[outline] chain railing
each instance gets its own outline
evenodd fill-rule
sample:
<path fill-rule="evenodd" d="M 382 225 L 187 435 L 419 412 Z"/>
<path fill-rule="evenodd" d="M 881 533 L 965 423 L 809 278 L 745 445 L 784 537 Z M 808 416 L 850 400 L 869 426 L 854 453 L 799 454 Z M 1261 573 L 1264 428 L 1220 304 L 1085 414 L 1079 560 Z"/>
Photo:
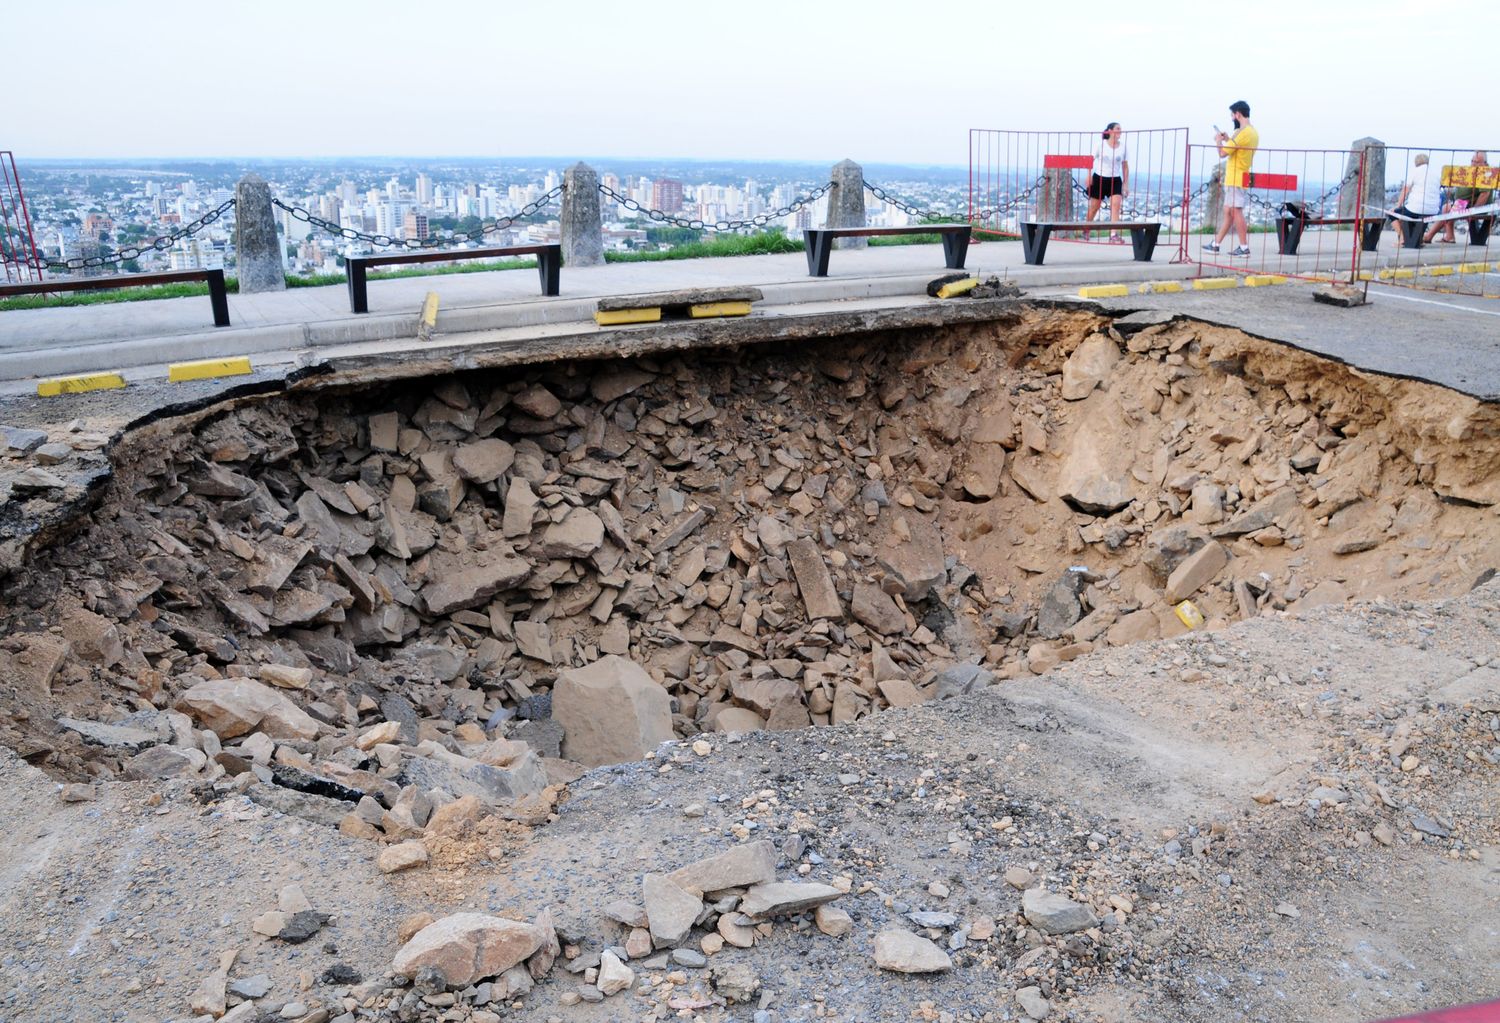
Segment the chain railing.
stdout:
<path fill-rule="evenodd" d="M 213 209 L 169 234 L 158 237 L 148 243 L 127 245 L 107 255 L 83 257 L 61 260 L 48 260 L 35 255 L 27 262 L 32 268 L 59 271 L 69 271 L 115 265 L 138 258 L 147 251 L 165 252 L 183 238 L 191 236 L 219 219 L 236 204 L 235 198 L 229 198 Z"/>
<path fill-rule="evenodd" d="M 1010 211 L 1029 200 L 1045 181 L 1045 175 L 1038 177 L 1029 188 L 995 207 L 978 210 L 971 213 L 964 211 L 949 213 L 919 208 L 892 195 L 884 187 L 865 181 L 865 189 L 882 202 L 892 206 L 920 220 L 939 220 L 950 218 L 982 222 Z"/>
<path fill-rule="evenodd" d="M 565 186 L 558 185 L 512 214 L 481 226 L 478 230 L 467 232 L 458 231 L 442 236 L 434 236 L 424 239 L 402 239 L 383 234 L 365 232 L 342 226 L 312 213 L 304 207 L 290 205 L 273 196 L 272 203 L 295 219 L 347 240 L 360 241 L 383 248 L 398 247 L 413 250 L 430 249 L 480 240 L 485 236 L 510 227 L 523 218 L 536 214 L 562 195 Z"/>
<path fill-rule="evenodd" d="M 684 217 L 648 207 L 602 183 L 598 187 L 601 194 L 630 210 L 644 215 L 653 221 L 687 229 L 723 232 L 742 230 L 746 228 L 763 228 L 776 221 L 799 211 L 825 195 L 834 185 L 830 181 L 807 194 L 776 210 L 740 220 L 721 220 L 710 223 L 701 219 Z"/>

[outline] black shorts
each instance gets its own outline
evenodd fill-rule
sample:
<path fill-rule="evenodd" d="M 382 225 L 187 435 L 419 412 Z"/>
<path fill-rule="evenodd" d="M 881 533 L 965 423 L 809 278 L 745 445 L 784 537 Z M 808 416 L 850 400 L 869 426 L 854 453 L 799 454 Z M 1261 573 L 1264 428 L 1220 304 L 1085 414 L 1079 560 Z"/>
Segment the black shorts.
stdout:
<path fill-rule="evenodd" d="M 1090 182 L 1088 188 L 1088 198 L 1096 200 L 1104 200 L 1114 196 L 1124 195 L 1123 178 L 1119 176 L 1111 177 L 1102 177 L 1096 174 L 1091 174 Z"/>

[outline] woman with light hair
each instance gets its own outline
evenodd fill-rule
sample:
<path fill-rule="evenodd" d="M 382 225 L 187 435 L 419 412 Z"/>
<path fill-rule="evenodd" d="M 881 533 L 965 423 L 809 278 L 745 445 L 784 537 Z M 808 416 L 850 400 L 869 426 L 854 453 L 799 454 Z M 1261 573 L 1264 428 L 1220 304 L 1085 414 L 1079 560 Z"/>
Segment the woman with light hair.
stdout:
<path fill-rule="evenodd" d="M 1414 157 L 1412 170 L 1401 191 L 1394 213 L 1401 217 L 1419 220 L 1439 213 L 1442 209 L 1440 175 L 1432 173 L 1427 153 L 1419 153 Z M 1404 232 L 1397 239 L 1397 246 L 1401 244 Z"/>

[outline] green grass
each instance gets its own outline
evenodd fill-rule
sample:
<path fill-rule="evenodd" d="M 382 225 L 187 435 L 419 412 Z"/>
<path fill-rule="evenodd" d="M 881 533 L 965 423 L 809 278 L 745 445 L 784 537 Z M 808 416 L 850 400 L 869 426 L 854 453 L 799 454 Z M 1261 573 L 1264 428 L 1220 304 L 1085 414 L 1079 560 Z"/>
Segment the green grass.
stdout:
<path fill-rule="evenodd" d="M 724 235 L 701 241 L 681 244 L 669 250 L 657 251 L 605 252 L 606 262 L 641 262 L 801 252 L 806 248 L 801 240 L 794 240 L 779 232 L 762 232 L 749 235 Z"/>
<path fill-rule="evenodd" d="M 17 296 L 0 300 L 0 311 L 95 305 L 190 297 L 207 297 L 208 284 L 195 282 L 84 292 L 71 292 L 54 296 L 40 295 Z M 492 262 L 469 262 L 453 266 L 405 269 L 367 275 L 370 281 L 397 278 L 435 276 L 484 272 L 499 270 L 536 269 L 537 263 L 533 258 Z M 285 277 L 287 288 L 308 288 L 344 284 L 348 277 L 341 273 Z M 226 290 L 231 293 L 238 293 L 238 283 L 235 277 L 226 277 Z"/>

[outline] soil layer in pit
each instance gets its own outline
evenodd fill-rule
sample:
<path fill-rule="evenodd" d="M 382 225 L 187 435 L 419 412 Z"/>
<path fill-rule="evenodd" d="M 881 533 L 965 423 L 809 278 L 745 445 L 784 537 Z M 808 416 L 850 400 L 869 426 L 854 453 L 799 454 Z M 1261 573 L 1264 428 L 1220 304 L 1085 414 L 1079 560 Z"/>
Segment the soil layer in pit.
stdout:
<path fill-rule="evenodd" d="M 470 857 L 511 894 L 483 901 L 531 918 L 564 892 L 501 864 L 528 846 L 523 825 L 548 819 L 566 786 L 609 787 L 580 767 L 641 757 L 666 737 L 855 723 L 873 711 L 1010 686 L 1098 648 L 1185 633 L 1174 605 L 1190 597 L 1215 631 L 1234 620 L 1361 599 L 1464 592 L 1494 560 L 1494 409 L 1430 386 L 1371 377 L 1233 333 L 1182 322 L 1120 332 L 1103 316 L 1037 312 L 1020 325 L 658 361 L 539 368 L 523 378 L 457 377 L 398 389 L 257 399 L 149 427 L 115 445 L 111 489 L 88 526 L 11 577 L 4 657 L 7 746 L 69 778 L 127 776 L 303 817 L 371 846 L 422 838 L 435 864 L 417 869 L 449 908 L 465 908 Z M 1028 927 L 1024 914 L 1009 923 L 1022 945 L 994 947 L 1012 966 L 1040 947 L 1110 963 L 1104 931 L 1085 955 Z M 1142 793 L 1122 800 L 1143 828 L 1182 820 L 1190 806 Z M 753 838 L 773 796 L 739 795 L 746 816 L 697 854 Z M 1065 815 L 1041 830 L 1053 837 L 1073 828 L 1099 851 L 1123 840 L 1100 819 Z M 1041 995 L 1071 1000 L 1098 972 L 1071 962 L 1059 975 L 1036 974 Z M 431 813 L 465 795 L 458 835 L 431 833 Z M 823 877 L 827 855 L 781 846 L 788 868 Z M 839 861 L 877 865 L 906 853 L 844 843 Z M 1464 859 L 1478 837 L 1449 813 L 1437 826 Z M 1088 891 L 1097 919 L 1129 920 L 1104 891 Z M 1253 756 L 1240 781 L 1275 778 L 1286 766 Z M 776 779 L 775 749 L 757 739 L 750 748 Z M 977 843 L 955 828 L 950 855 L 973 856 Z M 1005 787 L 994 773 L 974 781 L 992 802 Z M 1051 708 L 1021 726 L 1044 733 L 1059 720 Z M 1109 771 L 1108 757 L 1086 757 L 1089 772 Z M 982 814 L 1003 835 L 1001 804 Z M 874 970 L 862 950 L 849 970 Z"/>

